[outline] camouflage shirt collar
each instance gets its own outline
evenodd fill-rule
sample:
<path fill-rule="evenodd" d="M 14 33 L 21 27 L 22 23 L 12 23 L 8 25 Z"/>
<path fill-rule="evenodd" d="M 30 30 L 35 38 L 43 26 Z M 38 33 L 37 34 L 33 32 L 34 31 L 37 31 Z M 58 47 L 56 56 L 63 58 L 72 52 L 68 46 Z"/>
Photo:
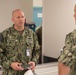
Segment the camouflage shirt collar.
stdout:
<path fill-rule="evenodd" d="M 13 33 L 11 34 L 15 35 L 18 35 L 19 32 L 14 28 L 14 24 L 11 29 L 12 29 Z M 22 35 L 23 36 L 25 36 L 25 34 L 28 34 L 28 29 L 29 28 L 25 27 L 23 32 Z M 20 34 L 19 33 L 19 35 L 20 35 Z"/>

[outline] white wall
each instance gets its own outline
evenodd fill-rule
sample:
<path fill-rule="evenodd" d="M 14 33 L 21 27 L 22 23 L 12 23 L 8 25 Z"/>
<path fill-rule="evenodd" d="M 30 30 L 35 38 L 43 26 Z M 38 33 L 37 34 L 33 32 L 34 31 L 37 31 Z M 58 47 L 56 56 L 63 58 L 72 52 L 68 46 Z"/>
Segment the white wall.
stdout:
<path fill-rule="evenodd" d="M 44 52 L 43 54 L 48 56 L 57 58 L 58 57 L 60 53 L 60 49 L 64 46 L 65 35 L 72 31 L 76 28 L 73 16 L 74 12 L 74 6 L 76 2 L 76 0 L 43 0 L 43 48 Z"/>
<path fill-rule="evenodd" d="M 42 0 L 33 0 L 33 6 L 36 7 L 42 7 Z"/>
<path fill-rule="evenodd" d="M 32 12 L 33 8 L 33 0 L 1 0 L 0 3 L 0 33 L 2 31 L 13 24 L 11 20 L 11 14 L 13 10 L 18 8 L 23 10 L 25 14 L 25 16 L 27 20 L 27 22 L 30 21 L 28 22 L 32 21 L 32 14 L 33 10 Z"/>

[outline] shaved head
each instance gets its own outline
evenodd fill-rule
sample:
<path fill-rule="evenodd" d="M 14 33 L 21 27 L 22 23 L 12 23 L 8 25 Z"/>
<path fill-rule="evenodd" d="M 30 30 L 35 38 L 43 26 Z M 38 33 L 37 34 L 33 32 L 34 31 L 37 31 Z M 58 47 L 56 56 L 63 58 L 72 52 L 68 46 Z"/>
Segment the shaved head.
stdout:
<path fill-rule="evenodd" d="M 75 3 L 74 10 L 76 13 L 76 5 Z"/>
<path fill-rule="evenodd" d="M 76 23 L 76 5 L 75 3 L 74 9 L 74 13 L 75 25 Z"/>
<path fill-rule="evenodd" d="M 19 9 L 14 10 L 12 13 L 12 15 L 13 17 L 15 12 L 19 12 L 19 11 L 23 13 L 23 11 Z"/>

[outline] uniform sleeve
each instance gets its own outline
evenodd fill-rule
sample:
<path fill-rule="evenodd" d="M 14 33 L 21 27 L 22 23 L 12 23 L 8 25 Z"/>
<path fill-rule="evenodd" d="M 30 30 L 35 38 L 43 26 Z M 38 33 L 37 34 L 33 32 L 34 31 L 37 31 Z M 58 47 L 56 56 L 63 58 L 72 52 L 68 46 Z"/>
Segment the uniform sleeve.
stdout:
<path fill-rule="evenodd" d="M 1 59 L 0 62 L 2 67 L 8 69 L 9 69 L 12 62 L 11 60 L 7 59 L 7 58 L 2 52 L 0 55 Z"/>
<path fill-rule="evenodd" d="M 39 60 L 40 52 L 40 48 L 36 34 L 34 32 L 34 46 L 32 56 L 32 61 L 33 61 L 37 64 Z"/>
<path fill-rule="evenodd" d="M 65 42 L 65 47 L 64 45 L 63 50 L 60 56 L 59 57 L 58 61 L 61 62 L 67 66 L 72 67 L 76 61 L 75 62 L 76 58 L 76 49 L 75 40 L 73 38 L 72 34 L 68 34 L 66 37 Z"/>
<path fill-rule="evenodd" d="M 4 36 L 2 41 L 0 41 L 0 65 L 5 68 L 9 69 L 10 66 L 12 61 L 7 58 L 5 54 L 5 45 L 4 41 L 5 39 Z"/>

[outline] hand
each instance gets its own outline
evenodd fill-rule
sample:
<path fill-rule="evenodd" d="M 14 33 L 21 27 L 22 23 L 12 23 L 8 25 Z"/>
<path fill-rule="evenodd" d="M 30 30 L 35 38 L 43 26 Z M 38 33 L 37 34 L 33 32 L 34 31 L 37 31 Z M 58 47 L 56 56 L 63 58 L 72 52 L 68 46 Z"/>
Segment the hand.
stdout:
<path fill-rule="evenodd" d="M 11 68 L 13 68 L 15 70 L 25 70 L 21 67 L 21 63 L 16 62 L 12 62 L 11 64 Z"/>
<path fill-rule="evenodd" d="M 35 68 L 35 62 L 31 61 L 27 64 L 30 64 L 30 68 L 28 69 L 34 70 Z"/>

